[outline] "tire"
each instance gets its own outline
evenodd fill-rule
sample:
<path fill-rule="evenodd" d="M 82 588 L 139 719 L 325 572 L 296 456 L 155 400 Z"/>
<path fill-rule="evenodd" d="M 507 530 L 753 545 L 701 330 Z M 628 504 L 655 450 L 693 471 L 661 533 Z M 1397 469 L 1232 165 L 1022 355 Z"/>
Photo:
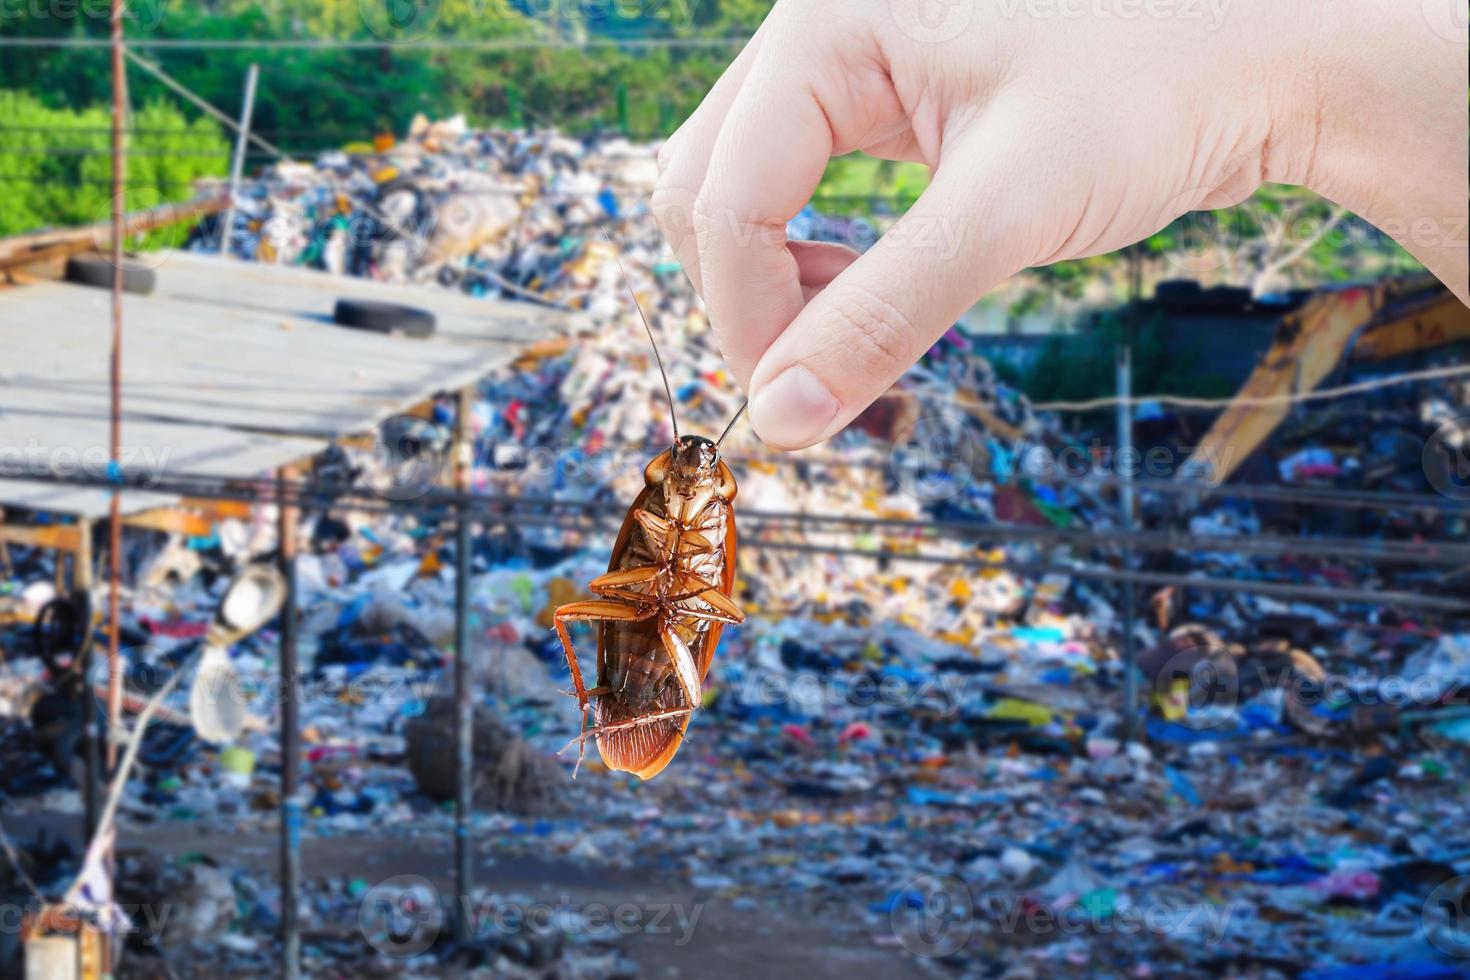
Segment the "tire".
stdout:
<path fill-rule="evenodd" d="M 427 338 L 435 332 L 436 320 L 433 313 L 418 308 L 367 300 L 342 299 L 337 301 L 334 312 L 334 322 L 344 326 L 381 333 L 399 333 L 410 337 Z"/>
<path fill-rule="evenodd" d="M 72 256 L 66 263 L 64 275 L 65 281 L 97 288 L 111 289 L 113 282 L 113 266 L 109 260 L 98 256 Z M 123 292 L 145 296 L 152 293 L 156 284 L 156 276 L 154 270 L 141 266 L 125 262 L 122 268 Z"/>
<path fill-rule="evenodd" d="M 32 627 L 34 647 L 45 665 L 55 673 L 65 669 L 60 663 L 61 656 L 71 658 L 78 652 L 82 641 L 82 612 L 70 597 L 58 597 L 45 604 L 37 615 Z"/>

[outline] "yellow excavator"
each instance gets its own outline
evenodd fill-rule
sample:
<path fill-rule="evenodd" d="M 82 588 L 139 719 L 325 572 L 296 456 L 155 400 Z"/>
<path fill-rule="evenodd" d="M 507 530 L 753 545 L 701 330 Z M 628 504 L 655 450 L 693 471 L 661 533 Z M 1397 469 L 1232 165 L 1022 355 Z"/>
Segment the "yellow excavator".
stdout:
<path fill-rule="evenodd" d="M 1259 447 L 1288 415 L 1295 397 L 1315 390 L 1342 364 L 1384 361 L 1470 339 L 1470 310 L 1432 276 L 1391 278 L 1369 285 L 1357 285 L 1321 290 L 1278 323 L 1271 346 L 1236 395 L 1236 401 L 1219 416 L 1192 455 L 1184 473 L 1222 484 Z"/>

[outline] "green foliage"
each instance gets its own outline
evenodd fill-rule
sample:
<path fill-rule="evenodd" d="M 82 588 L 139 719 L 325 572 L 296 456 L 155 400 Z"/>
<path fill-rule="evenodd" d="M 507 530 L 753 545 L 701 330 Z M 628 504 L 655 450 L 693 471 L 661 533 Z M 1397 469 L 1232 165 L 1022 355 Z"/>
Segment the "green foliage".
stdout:
<path fill-rule="evenodd" d="M 188 3 L 136 0 L 128 6 L 127 36 L 151 39 L 332 39 L 384 42 L 380 48 L 141 49 L 184 85 L 224 111 L 238 112 L 247 67 L 256 62 L 262 69 L 254 116 L 255 131 L 290 151 L 305 154 L 363 139 L 385 129 L 401 133 L 419 111 L 438 118 L 462 112 L 479 125 L 556 125 L 571 132 L 619 123 L 619 86 L 625 86 L 630 134 L 644 138 L 666 135 L 692 111 L 738 51 L 739 45 L 661 49 L 619 47 L 615 39 L 633 36 L 747 36 L 770 9 L 771 0 L 665 0 L 644 6 L 640 17 L 624 18 L 617 4 L 557 4 L 558 17 L 529 17 L 517 11 L 518 0 L 446 0 L 423 7 L 435 16 L 397 32 L 388 16 L 397 0 L 214 0 Z M 26 89 L 51 107 L 77 109 L 106 102 L 110 89 L 106 49 L 9 49 L 0 64 L 0 88 Z M 80 9 L 94 14 L 60 19 L 43 6 L 17 5 L 3 20 L 6 35 L 106 37 L 102 0 L 79 0 Z M 585 50 L 536 46 L 494 50 L 454 47 L 432 49 L 394 44 L 395 39 L 503 42 L 563 39 L 591 43 Z M 134 102 L 167 92 L 153 76 L 130 67 L 128 80 Z"/>
<path fill-rule="evenodd" d="M 857 152 L 830 160 L 812 202 L 816 207 L 833 213 L 856 216 L 872 216 L 876 213 L 901 214 L 913 204 L 929 184 L 929 169 L 921 164 L 880 160 Z"/>
<path fill-rule="evenodd" d="M 11 235 L 51 225 L 77 225 L 105 219 L 110 212 L 111 172 L 110 110 L 99 105 L 81 109 L 52 108 L 28 93 L 0 90 L 0 198 L 0 235 Z M 193 197 L 192 182 L 202 176 L 223 174 L 228 170 L 230 146 L 214 123 L 203 120 L 187 121 L 177 108 L 161 100 L 151 100 L 132 116 L 124 206 L 130 210 Z"/>

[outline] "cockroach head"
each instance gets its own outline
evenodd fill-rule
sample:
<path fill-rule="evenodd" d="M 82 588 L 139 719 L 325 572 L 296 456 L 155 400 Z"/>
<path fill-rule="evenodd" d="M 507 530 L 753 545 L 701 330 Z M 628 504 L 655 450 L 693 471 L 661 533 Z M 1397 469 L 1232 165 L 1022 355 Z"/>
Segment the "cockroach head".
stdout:
<path fill-rule="evenodd" d="M 697 435 L 685 435 L 680 437 L 675 448 L 674 458 L 676 466 L 686 472 L 703 472 L 713 470 L 719 461 L 716 444 L 710 440 Z"/>

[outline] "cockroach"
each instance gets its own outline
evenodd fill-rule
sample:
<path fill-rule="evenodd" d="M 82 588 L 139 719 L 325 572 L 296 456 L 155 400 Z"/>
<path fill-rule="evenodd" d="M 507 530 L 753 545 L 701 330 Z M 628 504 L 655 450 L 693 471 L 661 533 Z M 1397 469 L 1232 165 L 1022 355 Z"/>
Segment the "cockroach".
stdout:
<path fill-rule="evenodd" d="M 609 769 L 630 772 L 645 780 L 659 774 L 675 756 L 702 698 L 703 684 L 724 626 L 742 624 L 745 615 L 731 598 L 736 566 L 735 480 L 718 449 L 746 408 L 742 406 L 716 442 L 696 435 L 679 436 L 671 388 L 649 321 L 645 316 L 613 246 L 614 254 L 649 338 L 668 398 L 674 444 L 646 465 L 643 487 L 624 519 L 614 545 L 607 573 L 592 580 L 588 588 L 598 598 L 561 605 L 554 613 L 554 624 L 566 655 L 581 715 L 577 743 L 579 771 L 588 738 L 595 738 L 602 761 Z M 588 688 L 566 625 L 574 621 L 595 621 L 599 626 L 596 685 Z M 590 712 L 595 726 L 586 727 Z"/>

